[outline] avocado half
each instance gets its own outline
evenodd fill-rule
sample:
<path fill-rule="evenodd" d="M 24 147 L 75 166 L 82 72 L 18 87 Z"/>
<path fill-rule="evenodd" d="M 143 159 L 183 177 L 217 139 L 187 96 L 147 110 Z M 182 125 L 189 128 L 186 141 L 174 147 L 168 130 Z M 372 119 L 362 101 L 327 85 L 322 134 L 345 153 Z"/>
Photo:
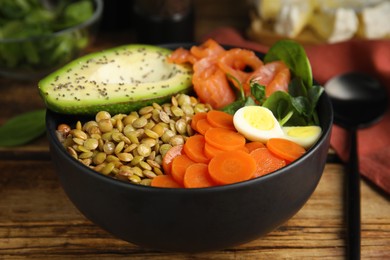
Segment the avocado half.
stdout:
<path fill-rule="evenodd" d="M 192 88 L 192 66 L 180 65 L 167 62 L 167 57 L 172 51 L 168 49 L 156 46 L 132 44 L 118 47 L 86 55 L 75 60 L 44 78 L 38 83 L 39 91 L 48 109 L 59 113 L 72 114 L 95 114 L 99 111 L 104 110 L 113 114 L 130 112 L 155 102 L 160 103 L 168 101 L 174 94 L 189 92 Z"/>

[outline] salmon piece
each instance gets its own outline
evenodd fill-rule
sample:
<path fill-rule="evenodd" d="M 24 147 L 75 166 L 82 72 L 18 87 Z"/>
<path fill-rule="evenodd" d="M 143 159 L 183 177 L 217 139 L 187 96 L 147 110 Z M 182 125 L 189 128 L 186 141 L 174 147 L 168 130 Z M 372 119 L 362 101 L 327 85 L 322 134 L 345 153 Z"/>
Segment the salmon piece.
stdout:
<path fill-rule="evenodd" d="M 265 86 L 266 97 L 268 97 L 274 92 L 278 90 L 288 92 L 288 85 L 290 81 L 291 74 L 289 68 L 281 61 L 274 61 L 264 65 L 260 67 L 252 73 L 248 78 L 245 86 L 249 87 L 251 81 L 257 82 L 259 84 Z"/>
<path fill-rule="evenodd" d="M 265 91 L 266 97 L 268 97 L 273 93 L 276 91 L 281 91 L 288 92 L 288 85 L 290 81 L 291 73 L 290 75 L 290 70 L 287 68 L 283 68 L 277 73 L 273 79 L 266 87 Z"/>
<path fill-rule="evenodd" d="M 192 46 L 190 50 L 191 54 L 198 59 L 204 58 L 207 57 L 217 57 L 224 53 L 225 49 L 214 40 L 212 39 L 208 39 L 202 44 L 198 46 Z"/>
<path fill-rule="evenodd" d="M 218 109 L 223 107 L 235 101 L 235 94 L 229 85 L 225 73 L 218 68 L 217 63 L 217 57 L 208 57 L 200 60 L 194 64 L 194 72 L 192 80 L 195 92 L 196 92 L 201 102 L 210 104 L 213 108 Z"/>
<path fill-rule="evenodd" d="M 232 76 L 242 84 L 246 93 L 250 93 L 249 84 L 247 87 L 245 84 L 248 78 L 252 72 L 257 70 L 258 68 L 263 66 L 263 62 L 256 56 L 254 52 L 244 49 L 237 48 L 233 48 L 225 52 L 220 58 L 218 62 L 218 66 L 227 74 Z M 235 80 L 232 80 L 232 83 L 238 88 L 240 87 Z M 248 68 L 251 71 L 247 72 Z"/>
<path fill-rule="evenodd" d="M 193 46 L 188 50 L 181 48 L 176 49 L 169 57 L 167 61 L 181 64 L 186 63 L 192 64 L 194 71 L 192 81 L 196 94 L 201 102 L 210 104 L 214 109 L 219 109 L 235 101 L 236 97 L 234 92 L 231 88 L 231 84 L 238 88 L 242 86 L 247 96 L 251 95 L 250 90 L 250 81 L 253 80 L 266 87 L 266 97 L 268 97 L 274 92 L 279 90 L 283 91 L 287 91 L 290 80 L 290 72 L 287 66 L 281 61 L 276 61 L 265 64 L 256 56 L 255 52 L 246 49 L 236 48 L 226 50 L 213 39 L 209 39 L 199 46 Z M 233 78 L 226 76 L 230 74 Z"/>
<path fill-rule="evenodd" d="M 194 64 L 198 59 L 194 56 L 192 55 L 190 51 L 181 47 L 179 48 L 178 48 L 171 53 L 168 58 L 168 62 L 179 64 L 189 63 Z"/>

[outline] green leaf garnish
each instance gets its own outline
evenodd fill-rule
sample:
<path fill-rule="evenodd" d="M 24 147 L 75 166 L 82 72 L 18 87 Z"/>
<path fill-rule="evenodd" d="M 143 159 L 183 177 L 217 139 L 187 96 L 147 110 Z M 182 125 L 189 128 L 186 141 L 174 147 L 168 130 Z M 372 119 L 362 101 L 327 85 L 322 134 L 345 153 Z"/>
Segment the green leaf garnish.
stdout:
<path fill-rule="evenodd" d="M 324 90 L 322 86 L 313 85 L 313 77 L 310 63 L 303 47 L 295 41 L 289 40 L 281 40 L 274 44 L 265 55 L 264 59 L 264 63 L 268 63 L 274 61 L 282 61 L 287 65 L 291 72 L 291 80 L 288 87 L 288 92 L 277 91 L 267 98 L 265 94 L 265 87 L 254 81 L 250 81 L 250 88 L 252 97 L 246 97 L 243 88 L 238 80 L 230 75 L 227 76 L 240 86 L 240 90 L 237 94 L 237 100 L 221 110 L 233 114 L 241 107 L 251 105 L 262 105 L 271 110 L 281 125 L 292 126 L 319 125 L 318 116 L 316 110 L 317 103 L 321 95 Z"/>
<path fill-rule="evenodd" d="M 26 144 L 35 139 L 39 137 L 45 133 L 45 110 L 44 109 L 40 110 L 37 110 L 19 115 L 9 120 L 4 124 L 0 128 L 0 147 L 6 147 L 17 146 Z"/>
<path fill-rule="evenodd" d="M 266 98 L 265 90 L 265 86 L 259 84 L 255 82 L 251 82 L 250 85 L 251 93 L 255 99 L 260 103 L 258 104 L 263 104 Z"/>
<path fill-rule="evenodd" d="M 294 41 L 290 40 L 281 40 L 272 45 L 266 54 L 264 58 L 264 62 L 267 63 L 272 61 L 281 60 L 286 64 L 294 75 L 302 79 L 304 84 L 308 88 L 312 85 L 313 79 L 312 73 L 311 66 L 305 51 L 303 47 L 299 44 Z"/>

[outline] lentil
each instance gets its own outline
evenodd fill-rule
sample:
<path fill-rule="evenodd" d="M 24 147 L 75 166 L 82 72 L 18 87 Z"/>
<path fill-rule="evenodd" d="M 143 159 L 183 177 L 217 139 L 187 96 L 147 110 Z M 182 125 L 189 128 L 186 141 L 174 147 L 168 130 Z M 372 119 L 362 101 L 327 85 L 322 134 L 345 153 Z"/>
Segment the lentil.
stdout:
<path fill-rule="evenodd" d="M 160 104 L 154 103 L 131 113 L 111 115 L 105 111 L 98 112 L 95 116 L 95 120 L 87 121 L 84 125 L 78 120 L 73 130 L 68 124 L 60 124 L 57 128 L 57 135 L 69 154 L 73 157 L 97 172 L 131 183 L 149 186 L 155 176 L 164 174 L 162 170 L 162 159 L 166 152 L 173 146 L 183 144 L 187 138 L 194 134 L 190 124 L 193 114 L 199 112 L 206 112 L 212 108 L 208 105 L 200 103 L 196 98 L 185 94 L 179 94 L 172 97 L 170 103 Z"/>

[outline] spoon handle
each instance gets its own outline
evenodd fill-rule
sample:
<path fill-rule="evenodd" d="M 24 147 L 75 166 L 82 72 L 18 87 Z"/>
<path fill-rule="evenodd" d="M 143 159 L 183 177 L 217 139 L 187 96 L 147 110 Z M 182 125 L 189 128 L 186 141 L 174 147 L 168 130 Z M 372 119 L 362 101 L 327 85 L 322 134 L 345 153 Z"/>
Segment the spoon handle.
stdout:
<path fill-rule="evenodd" d="M 348 244 L 347 249 L 348 259 L 360 259 L 360 253 L 361 239 L 360 235 L 361 229 L 361 225 L 360 192 L 360 184 L 359 163 L 357 151 L 357 130 L 353 128 L 350 132 L 350 153 L 348 166 L 347 179 L 347 199 L 346 203 L 347 207 L 347 219 Z"/>

